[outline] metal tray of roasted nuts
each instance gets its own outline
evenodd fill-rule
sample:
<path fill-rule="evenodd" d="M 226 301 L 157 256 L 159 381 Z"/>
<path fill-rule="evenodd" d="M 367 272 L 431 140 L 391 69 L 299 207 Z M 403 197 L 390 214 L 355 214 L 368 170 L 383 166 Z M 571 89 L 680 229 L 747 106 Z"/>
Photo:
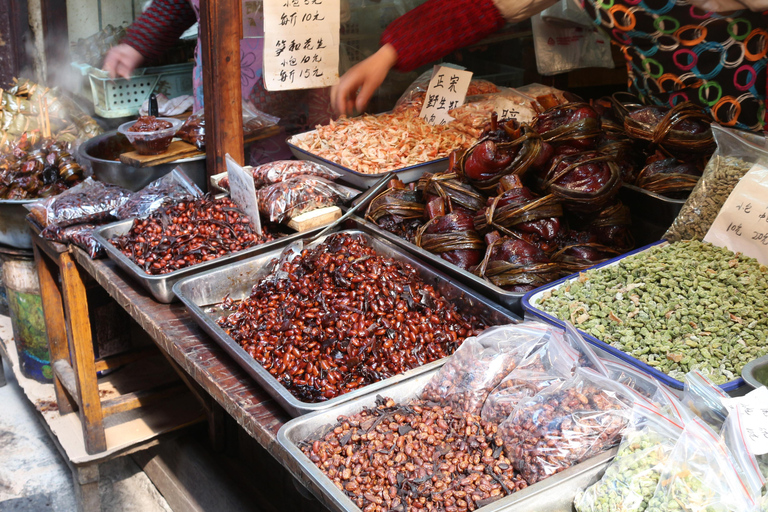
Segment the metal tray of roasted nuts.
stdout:
<path fill-rule="evenodd" d="M 299 469 L 317 487 L 312 490 L 318 499 L 329 509 L 348 512 L 361 512 L 357 505 L 325 475 L 299 448 L 300 443 L 322 438 L 330 427 L 336 424 L 338 416 L 355 414 L 367 407 L 375 407 L 376 395 L 370 394 L 326 410 L 294 419 L 282 426 L 278 433 L 278 441 L 296 461 Z M 478 509 L 477 512 L 571 512 L 573 500 L 578 490 L 586 487 L 598 480 L 617 452 L 617 448 L 613 449 L 585 461 L 548 478 Z M 389 387 L 378 394 L 404 404 L 415 398 L 438 369 L 434 369 L 409 380 Z"/>
<path fill-rule="evenodd" d="M 441 359 L 344 394 L 323 402 L 314 403 L 304 402 L 296 398 L 219 326 L 215 319 L 222 314 L 206 312 L 210 306 L 219 304 L 228 297 L 235 301 L 247 297 L 255 283 L 257 273 L 269 262 L 280 255 L 282 249 L 275 249 L 255 257 L 196 275 L 178 282 L 173 289 L 195 319 L 256 381 L 260 383 L 281 406 L 294 417 L 320 410 L 324 410 L 366 394 L 373 393 L 442 365 L 446 358 Z M 377 238 L 377 234 L 367 230 L 365 225 L 356 230 L 345 230 L 344 233 L 361 233 L 379 254 L 409 263 L 415 267 L 424 281 L 432 285 L 448 300 L 458 305 L 460 311 L 469 312 L 482 318 L 489 324 L 498 325 L 520 322 L 520 318 L 454 281 L 444 274 L 417 260 L 398 247 Z M 323 238 L 313 243 L 322 243 Z"/>
<path fill-rule="evenodd" d="M 299 238 L 318 232 L 322 227 L 303 233 L 296 232 L 266 243 L 262 244 L 237 252 L 171 272 L 157 275 L 148 274 L 141 268 L 127 257 L 115 246 L 109 241 L 112 237 L 126 234 L 132 227 L 134 219 L 132 218 L 105 225 L 94 230 L 94 238 L 104 247 L 109 258 L 141 284 L 159 303 L 171 303 L 177 299 L 172 290 L 174 284 L 183 278 L 207 270 L 218 267 L 256 255 L 275 248 L 284 246 Z"/>
<path fill-rule="evenodd" d="M 590 343 L 600 350 L 628 363 L 643 372 L 648 374 L 674 389 L 679 390 L 684 389 L 684 383 L 656 369 L 625 352 L 613 346 L 578 328 L 579 333 Z M 544 293 L 551 291 L 565 285 L 569 282 L 579 278 L 579 274 L 574 274 L 548 284 L 528 293 L 523 297 L 522 304 L 527 319 L 538 319 L 564 328 L 565 323 L 561 320 L 535 306 Z M 658 241 L 602 263 L 594 266 L 586 270 L 598 269 L 604 267 L 616 265 L 622 260 L 647 250 L 655 246 L 667 243 L 666 241 Z M 744 380 L 740 377 L 719 386 L 724 391 L 731 392 L 744 385 Z"/>
<path fill-rule="evenodd" d="M 406 240 L 392 233 L 381 228 L 376 224 L 361 218 L 355 218 L 355 220 L 381 237 L 417 256 L 418 258 L 443 271 L 452 275 L 463 284 L 500 304 L 516 314 L 522 315 L 523 311 L 521 302 L 524 292 L 511 292 L 503 289 L 482 278 L 456 266 L 437 255 L 425 250 Z"/>

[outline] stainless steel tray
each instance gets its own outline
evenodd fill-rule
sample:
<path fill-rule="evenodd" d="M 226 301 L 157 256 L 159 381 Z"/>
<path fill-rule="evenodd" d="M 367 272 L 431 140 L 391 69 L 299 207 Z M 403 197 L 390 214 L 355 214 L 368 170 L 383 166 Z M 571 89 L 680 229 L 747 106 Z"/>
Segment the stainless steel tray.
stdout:
<path fill-rule="evenodd" d="M 289 137 L 286 142 L 295 157 L 301 160 L 307 160 L 322 164 L 341 174 L 340 180 L 363 189 L 364 190 L 372 186 L 387 173 L 367 174 L 356 171 L 314 154 L 295 145 L 297 141 L 314 132 L 314 130 Z M 398 178 L 405 183 L 417 181 L 425 172 L 434 173 L 447 170 L 447 157 L 394 170 Z"/>
<path fill-rule="evenodd" d="M 23 206 L 38 200 L 32 199 L 13 200 L 8 199 L 4 200 L 0 200 L 0 244 L 6 245 L 18 249 L 32 249 L 32 240 L 28 225 L 25 219 L 29 211 Z"/>
<path fill-rule="evenodd" d="M 237 301 L 249 295 L 257 273 L 271 260 L 281 255 L 279 248 L 252 258 L 193 276 L 178 282 L 173 288 L 174 293 L 179 297 L 199 324 L 258 382 L 294 417 L 320 410 L 325 410 L 363 395 L 378 391 L 442 365 L 447 358 L 436 361 L 339 396 L 324 402 L 309 403 L 298 400 L 255 360 L 216 323 L 215 314 L 206 313 L 205 309 L 209 306 L 220 303 L 227 297 Z M 506 324 L 520 322 L 519 317 L 499 307 L 467 288 L 454 282 L 444 274 L 418 261 L 401 249 L 385 241 L 378 239 L 376 234 L 362 226 L 357 230 L 345 230 L 346 233 L 361 233 L 379 254 L 407 262 L 414 266 L 425 281 L 433 285 L 445 298 L 458 305 L 461 311 L 470 311 L 492 324 Z M 313 243 L 321 243 L 324 238 Z"/>
<path fill-rule="evenodd" d="M 375 406 L 376 395 L 371 394 L 345 403 L 330 410 L 319 412 L 289 421 L 278 431 L 278 441 L 298 463 L 299 470 L 318 487 L 313 489 L 318 499 L 330 509 L 348 512 L 360 512 L 359 508 L 340 490 L 332 482 L 299 448 L 298 443 L 323 436 L 328 428 L 336 423 L 338 416 L 355 414 L 367 407 Z M 583 488 L 595 482 L 601 475 L 615 455 L 617 449 L 615 448 L 513 494 L 500 499 L 479 509 L 478 512 L 571 512 L 573 500 L 578 489 Z M 427 382 L 438 369 L 434 369 L 410 380 L 389 387 L 380 394 L 402 403 L 416 397 Z"/>
<path fill-rule="evenodd" d="M 358 217 L 354 220 L 379 236 L 406 250 L 439 269 L 453 276 L 465 285 L 500 304 L 516 314 L 522 315 L 523 311 L 521 302 L 524 292 L 513 292 L 507 291 L 473 274 L 450 263 L 439 256 L 427 251 L 404 239 L 379 227 L 374 223 Z"/>
<path fill-rule="evenodd" d="M 768 385 L 768 356 L 763 356 L 748 363 L 743 367 L 741 375 L 746 383 L 753 388 Z"/>
<path fill-rule="evenodd" d="M 294 233 L 276 240 L 192 266 L 162 275 L 150 275 L 128 258 L 116 247 L 108 241 L 114 236 L 126 234 L 130 229 L 134 219 L 127 219 L 100 227 L 94 230 L 94 237 L 105 249 L 109 258 L 135 279 L 140 282 L 143 287 L 148 290 L 157 301 L 163 303 L 169 303 L 177 300 L 172 289 L 173 285 L 182 278 L 253 256 L 287 244 L 298 238 L 317 232 L 321 227 L 302 233 Z"/>

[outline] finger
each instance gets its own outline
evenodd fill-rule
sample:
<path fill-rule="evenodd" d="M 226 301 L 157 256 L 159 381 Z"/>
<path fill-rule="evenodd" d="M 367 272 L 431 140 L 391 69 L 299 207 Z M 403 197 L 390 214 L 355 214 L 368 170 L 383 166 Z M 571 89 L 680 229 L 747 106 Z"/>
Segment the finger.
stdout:
<path fill-rule="evenodd" d="M 358 111 L 362 112 L 365 108 L 381 82 L 376 79 L 369 78 L 364 81 L 357 95 L 355 105 Z"/>

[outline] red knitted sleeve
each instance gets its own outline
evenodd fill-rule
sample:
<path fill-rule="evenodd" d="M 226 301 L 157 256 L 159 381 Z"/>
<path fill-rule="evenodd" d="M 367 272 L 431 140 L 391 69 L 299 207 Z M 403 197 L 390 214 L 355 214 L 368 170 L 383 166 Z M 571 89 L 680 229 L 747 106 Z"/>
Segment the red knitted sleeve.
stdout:
<path fill-rule="evenodd" d="M 169 48 L 176 43 L 180 35 L 195 23 L 196 19 L 195 11 L 188 0 L 154 0 L 148 9 L 135 19 L 126 31 L 127 35 L 121 42 L 127 44 L 135 49 L 149 60 L 157 59 Z"/>
<path fill-rule="evenodd" d="M 393 21 L 382 34 L 381 44 L 392 44 L 397 51 L 398 59 L 395 69 L 402 71 L 410 71 L 420 66 L 441 58 L 455 50 L 472 44 L 503 27 L 506 21 L 491 0 L 430 0 Z"/>

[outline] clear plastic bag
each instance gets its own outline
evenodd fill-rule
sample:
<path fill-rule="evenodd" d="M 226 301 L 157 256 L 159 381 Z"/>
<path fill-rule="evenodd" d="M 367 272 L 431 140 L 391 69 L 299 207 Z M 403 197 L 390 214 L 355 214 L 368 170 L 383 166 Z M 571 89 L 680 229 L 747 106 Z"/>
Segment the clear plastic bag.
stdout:
<path fill-rule="evenodd" d="M 764 417 L 763 411 L 751 411 L 742 404 L 738 404 L 731 409 L 720 433 L 721 438 L 732 454 L 740 475 L 752 496 L 759 496 L 762 488 L 765 483 L 765 477 L 768 472 L 768 454 L 762 453 L 765 449 L 755 442 L 767 430 L 757 431 L 749 427 L 755 423 L 745 423 L 750 413 L 757 413 L 763 421 Z"/>
<path fill-rule="evenodd" d="M 498 432 L 508 457 L 515 462 L 515 467 L 530 485 L 564 470 L 617 444 L 627 423 L 634 404 L 634 393 L 624 386 L 587 368 L 577 368 L 575 375 L 570 379 L 545 389 L 530 399 L 521 401 L 507 420 L 500 424 Z"/>
<path fill-rule="evenodd" d="M 582 491 L 578 492 L 574 501 L 574 507 L 577 512 L 644 512 L 649 499 L 653 497 L 661 475 L 683 429 L 681 424 L 673 422 L 657 409 L 640 405 L 636 405 L 632 413 L 632 421 L 625 431 L 616 456 L 599 481 Z"/>
<path fill-rule="evenodd" d="M 89 255 L 92 260 L 106 255 L 104 247 L 93 237 L 93 230 L 98 226 L 94 224 L 79 224 L 62 228 L 54 225 L 48 227 L 41 232 L 43 238 L 66 244 L 73 244 L 81 248 Z"/>
<path fill-rule="evenodd" d="M 97 181 L 89 177 L 80 184 L 59 194 L 25 206 L 30 212 L 30 217 L 42 228 L 53 226 L 64 227 L 76 224 L 89 223 L 102 223 L 113 218 L 112 212 L 124 204 L 131 197 L 131 192 L 118 186 Z"/>
<path fill-rule="evenodd" d="M 546 76 L 567 72 L 580 68 L 595 67 L 613 68 L 614 64 L 610 49 L 609 38 L 595 27 L 570 27 L 544 21 L 541 14 L 537 14 L 531 17 L 537 66 L 539 73 Z M 550 45 L 552 39 L 563 40 L 564 44 Z"/>
<path fill-rule="evenodd" d="M 313 176 L 299 176 L 257 190 L 260 211 L 269 218 L 271 222 L 281 222 L 315 209 L 331 206 L 343 201 L 347 201 L 358 195 L 359 191 Z"/>
<path fill-rule="evenodd" d="M 728 197 L 741 178 L 757 163 L 768 165 L 768 151 L 736 130 L 725 128 L 713 123 L 711 127 L 717 147 L 703 172 L 701 177 L 663 238 L 669 241 L 692 240 L 703 240 Z"/>
<path fill-rule="evenodd" d="M 146 217 L 164 205 L 182 200 L 199 197 L 203 194 L 201 190 L 184 175 L 180 169 L 176 168 L 170 173 L 149 184 L 139 191 L 133 193 L 127 201 L 113 212 L 114 216 L 121 220 L 135 217 L 142 218 Z"/>
<path fill-rule="evenodd" d="M 728 411 L 724 403 L 729 397 L 721 390 L 709 379 L 698 371 L 691 371 L 685 375 L 684 382 L 684 390 L 682 398 L 682 403 L 714 430 L 719 432 L 728 415 Z"/>
<path fill-rule="evenodd" d="M 522 400 L 530 398 L 549 386 L 562 382 L 570 378 L 578 360 L 578 353 L 565 343 L 560 332 L 553 332 L 540 347 L 525 358 L 493 389 L 484 403 L 481 416 L 483 420 L 499 423 L 506 419 L 514 410 L 518 403 Z"/>
<path fill-rule="evenodd" d="M 751 510 L 755 505 L 758 496 L 752 496 L 749 488 L 737 471 L 732 455 L 723 442 L 702 420 L 696 418 L 687 424 L 668 460 L 653 496 L 649 501 L 646 512 L 688 511 L 693 512 L 741 512 Z"/>
<path fill-rule="evenodd" d="M 421 110 L 433 72 L 432 68 L 423 73 L 411 83 L 396 102 L 393 112 L 398 112 L 409 109 Z M 467 96 L 474 96 L 499 92 L 499 88 L 494 84 L 486 80 L 478 79 L 472 79 L 468 88 Z"/>
<path fill-rule="evenodd" d="M 243 128 L 244 138 L 266 127 L 277 125 L 280 118 L 265 113 L 257 109 L 253 104 L 245 99 L 242 104 Z M 185 122 L 176 134 L 180 139 L 193 145 L 202 151 L 205 147 L 205 127 L 204 110 L 202 109 L 193 113 Z"/>
<path fill-rule="evenodd" d="M 257 166 L 250 169 L 253 175 L 255 188 L 259 188 L 275 184 L 293 178 L 306 175 L 318 177 L 330 181 L 334 181 L 340 177 L 340 174 L 321 164 L 304 160 L 279 160 Z M 218 181 L 217 186 L 225 190 L 229 190 L 229 183 L 228 176 L 224 176 Z"/>
<path fill-rule="evenodd" d="M 425 386 L 421 393 L 421 398 L 445 405 L 449 405 L 463 412 L 479 415 L 488 394 L 517 364 L 554 332 L 549 326 L 535 322 L 524 323 L 491 328 L 476 337 L 466 339 L 459 348 Z"/>

